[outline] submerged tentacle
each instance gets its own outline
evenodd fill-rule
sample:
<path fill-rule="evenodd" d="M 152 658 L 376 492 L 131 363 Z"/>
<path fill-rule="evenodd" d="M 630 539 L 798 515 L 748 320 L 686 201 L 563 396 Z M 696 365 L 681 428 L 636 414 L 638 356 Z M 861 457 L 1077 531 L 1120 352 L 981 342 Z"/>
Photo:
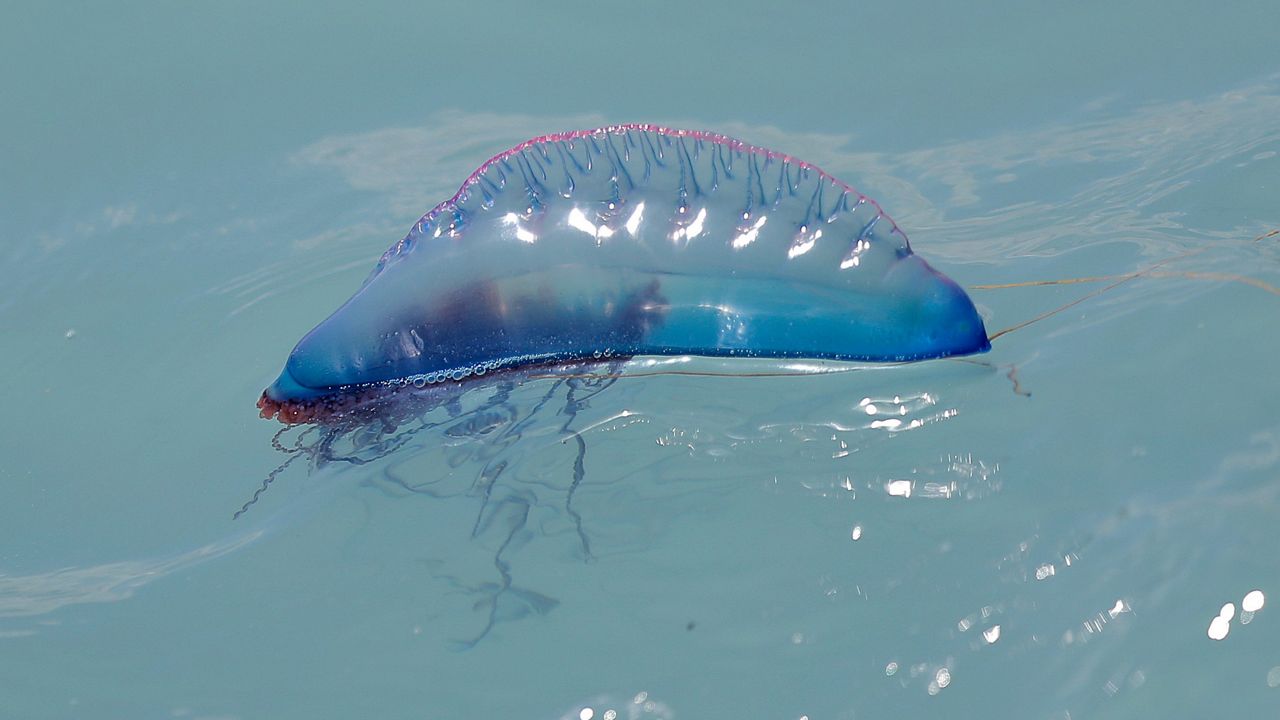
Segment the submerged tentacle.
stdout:
<path fill-rule="evenodd" d="M 256 503 L 278 476 L 296 460 L 303 456 L 295 452 L 287 459 L 271 471 L 262 481 L 260 487 L 255 490 L 250 499 L 245 502 L 232 516 L 233 520 L 237 519 Z"/>
<path fill-rule="evenodd" d="M 508 464 L 504 459 L 497 467 L 485 466 L 478 476 L 476 485 L 480 487 L 482 499 L 481 505 L 478 509 L 472 531 L 472 538 L 477 536 L 496 487 L 498 479 Z M 551 399 L 562 384 L 563 380 L 556 380 L 542 397 L 524 417 L 510 424 L 495 441 L 495 445 L 502 448 L 508 447 L 521 437 L 523 431 L 539 412 Z"/>
<path fill-rule="evenodd" d="M 590 540 L 585 531 L 581 515 L 572 506 L 574 495 L 585 479 L 585 460 L 587 445 L 582 433 L 569 427 L 577 418 L 578 412 L 586 406 L 591 399 L 615 383 L 618 377 L 616 373 L 618 362 L 611 365 L 615 373 L 591 377 L 571 377 L 564 380 L 568 388 L 566 394 L 565 405 L 561 412 L 566 418 L 560 429 L 563 434 L 570 434 L 576 445 L 576 454 L 573 466 L 572 481 L 565 495 L 565 510 L 573 521 L 586 561 L 594 560 L 590 545 Z M 582 387 L 591 391 L 584 396 L 576 397 L 577 393 Z"/>
<path fill-rule="evenodd" d="M 509 563 L 502 557 L 519 532 L 526 527 L 530 511 L 530 503 L 522 498 L 512 497 L 502 500 L 502 510 L 515 505 L 515 513 L 509 524 L 507 535 L 495 553 L 493 559 L 493 564 L 499 573 L 500 581 L 496 588 L 484 599 L 477 602 L 477 609 L 482 605 L 487 606 L 487 622 L 479 633 L 471 639 L 458 642 L 461 647 L 467 649 L 472 648 L 489 634 L 497 622 L 498 603 L 502 596 L 512 588 L 512 575 Z"/>

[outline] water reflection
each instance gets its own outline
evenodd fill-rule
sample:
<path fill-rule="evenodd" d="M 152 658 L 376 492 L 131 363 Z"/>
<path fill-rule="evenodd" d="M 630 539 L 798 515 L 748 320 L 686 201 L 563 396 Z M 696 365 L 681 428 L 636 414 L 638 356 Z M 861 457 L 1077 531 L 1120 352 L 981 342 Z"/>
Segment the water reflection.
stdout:
<path fill-rule="evenodd" d="M 675 521 L 670 508 L 721 494 L 769 487 L 850 500 L 884 484 L 886 442 L 904 435 L 884 432 L 877 419 L 882 411 L 923 427 L 954 416 L 933 407 L 955 390 L 944 382 L 1004 385 L 996 373 L 971 363 L 903 367 L 890 374 L 882 367 L 843 363 L 750 361 L 681 357 L 592 362 L 493 376 L 461 386 L 414 387 L 342 422 L 280 430 L 274 445 L 286 457 L 241 509 L 252 513 L 260 502 L 272 503 L 270 487 L 293 467 L 348 476 L 391 497 L 453 503 L 470 517 L 468 537 L 433 536 L 429 544 L 459 548 L 432 563 L 431 574 L 444 590 L 470 598 L 472 620 L 451 616 L 448 630 L 457 649 L 473 648 L 504 622 L 549 615 L 563 600 L 555 587 L 529 583 L 519 557 L 541 551 L 532 546 L 550 543 L 586 563 L 635 551 L 649 543 L 655 528 Z M 897 463 L 920 479 L 919 497 L 979 499 L 999 489 L 990 472 L 976 473 L 973 454 L 925 459 L 904 449 L 930 446 L 923 436 L 917 444 L 896 446 Z M 753 391 L 728 394 L 722 402 L 688 406 L 664 399 L 697 393 L 714 384 Z M 888 382 L 930 390 L 890 393 L 877 401 L 858 389 L 870 383 L 884 389 Z M 853 541 L 863 537 L 861 524 L 850 531 Z M 663 481 L 668 467 L 677 475 Z"/>

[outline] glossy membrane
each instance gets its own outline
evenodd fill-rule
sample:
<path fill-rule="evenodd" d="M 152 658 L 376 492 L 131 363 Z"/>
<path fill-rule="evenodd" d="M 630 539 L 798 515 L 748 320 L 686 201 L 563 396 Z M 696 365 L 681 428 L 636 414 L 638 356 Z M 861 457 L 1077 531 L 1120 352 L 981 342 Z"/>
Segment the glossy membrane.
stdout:
<path fill-rule="evenodd" d="M 308 419 L 298 408 L 357 389 L 456 380 L 498 369 L 600 356 L 683 355 L 820 358 L 867 361 L 908 361 L 980 352 L 990 348 L 982 321 L 964 290 L 913 253 L 904 234 L 876 203 L 812 165 L 719 135 L 634 125 L 548 136 L 528 141 L 488 161 L 469 177 L 456 196 L 427 213 L 383 258 L 357 293 L 298 343 L 279 378 L 262 396 L 264 415 L 294 420 Z"/>

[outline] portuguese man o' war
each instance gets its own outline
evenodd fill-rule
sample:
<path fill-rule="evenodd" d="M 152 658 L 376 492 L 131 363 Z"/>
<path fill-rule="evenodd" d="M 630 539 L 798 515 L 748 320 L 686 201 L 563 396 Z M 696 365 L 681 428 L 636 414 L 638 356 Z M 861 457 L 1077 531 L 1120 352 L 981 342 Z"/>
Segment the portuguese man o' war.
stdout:
<path fill-rule="evenodd" d="M 649 355 L 728 356 L 898 362 L 980 353 L 991 347 L 982 321 L 964 290 L 912 252 L 906 236 L 876 203 L 814 165 L 721 135 L 644 125 L 625 125 L 536 137 L 490 159 L 465 180 L 458 193 L 423 216 L 405 237 L 386 252 L 356 294 L 297 343 L 279 377 L 258 400 L 262 415 L 288 424 L 321 421 L 387 391 L 456 383 L 493 372 Z"/>

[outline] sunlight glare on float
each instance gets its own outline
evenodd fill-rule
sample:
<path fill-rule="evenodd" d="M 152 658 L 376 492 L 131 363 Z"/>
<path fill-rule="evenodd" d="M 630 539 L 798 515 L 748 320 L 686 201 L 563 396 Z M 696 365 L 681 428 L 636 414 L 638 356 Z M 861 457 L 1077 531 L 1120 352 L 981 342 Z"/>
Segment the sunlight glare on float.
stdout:
<path fill-rule="evenodd" d="M 625 227 L 629 234 L 634 237 L 636 236 L 642 219 L 645 202 L 638 203 L 630 217 L 625 223 Z"/>
<path fill-rule="evenodd" d="M 806 253 L 813 249 L 817 241 L 822 235 L 822 230 L 818 229 L 810 236 L 804 240 L 793 244 L 789 249 L 787 255 L 789 259 L 793 259 Z M 804 232 L 805 228 L 802 227 L 801 231 Z"/>
<path fill-rule="evenodd" d="M 870 247 L 870 243 L 864 239 L 860 239 L 855 244 L 849 255 L 841 262 L 839 267 L 843 270 L 857 267 L 860 263 L 860 254 Z"/>
<path fill-rule="evenodd" d="M 516 214 L 512 212 L 508 212 L 502 219 L 505 224 L 514 228 L 516 237 L 519 240 L 526 243 L 532 243 L 537 240 L 537 236 L 525 228 L 520 223 L 520 217 Z"/>
<path fill-rule="evenodd" d="M 701 234 L 703 230 L 704 224 L 707 214 L 706 207 L 700 209 L 694 220 L 687 229 L 687 238 L 691 239 L 695 238 Z"/>
<path fill-rule="evenodd" d="M 993 626 L 984 630 L 982 634 L 985 641 L 989 644 L 993 644 L 997 642 L 1001 633 L 1001 625 L 993 625 Z"/>
<path fill-rule="evenodd" d="M 671 237 L 672 241 L 691 240 L 701 235 L 704 228 L 704 224 L 707 214 L 706 207 L 700 209 L 692 222 L 687 227 L 679 227 L 672 233 Z"/>
<path fill-rule="evenodd" d="M 671 233 L 671 241 L 691 240 L 703 233 L 703 225 L 707 220 L 707 208 L 701 208 L 698 213 L 694 218 L 694 222 L 689 223 L 688 227 L 676 228 L 676 232 Z"/>
<path fill-rule="evenodd" d="M 571 227 L 581 231 L 589 235 L 594 239 L 599 240 L 610 237 L 613 233 L 613 229 L 603 225 L 597 226 L 589 221 L 580 208 L 575 207 L 570 212 L 567 219 L 567 224 Z"/>
<path fill-rule="evenodd" d="M 767 221 L 767 215 L 761 215 L 750 228 L 742 232 L 732 240 L 732 247 L 735 249 L 745 248 L 757 239 L 760 231 Z M 744 220 L 750 216 L 744 212 Z"/>

